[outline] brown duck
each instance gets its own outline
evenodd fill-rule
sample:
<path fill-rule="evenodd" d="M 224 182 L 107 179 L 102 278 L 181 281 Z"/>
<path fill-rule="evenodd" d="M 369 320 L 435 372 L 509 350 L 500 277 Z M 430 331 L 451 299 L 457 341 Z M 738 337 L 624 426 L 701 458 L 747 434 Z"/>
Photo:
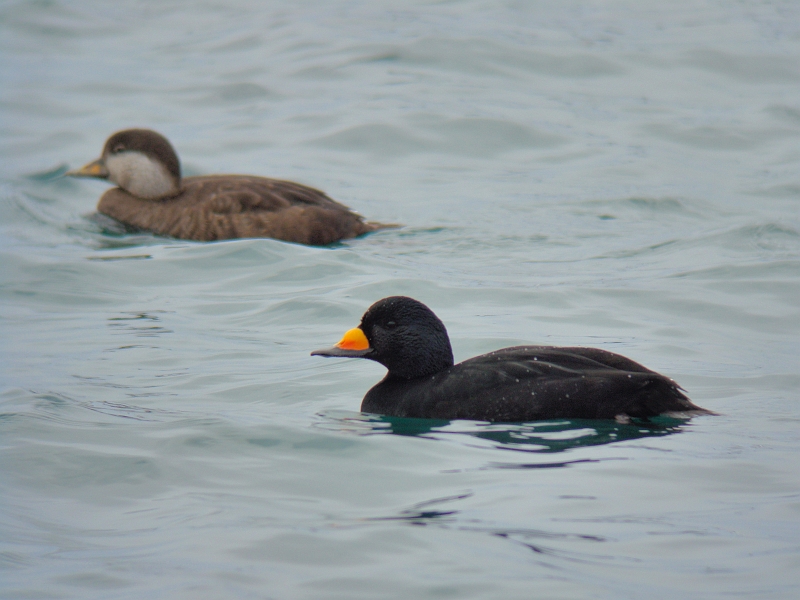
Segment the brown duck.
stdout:
<path fill-rule="evenodd" d="M 392 226 L 364 221 L 362 217 L 318 190 L 293 182 L 246 175 L 213 175 L 182 178 L 178 156 L 169 141 L 157 132 L 145 129 L 130 129 L 115 133 L 106 142 L 100 158 L 66 175 L 105 179 L 119 186 L 104 192 L 98 204 L 98 211 L 127 225 L 160 235 L 183 239 L 206 241 L 240 238 L 261 237 L 311 245 L 326 245 Z"/>

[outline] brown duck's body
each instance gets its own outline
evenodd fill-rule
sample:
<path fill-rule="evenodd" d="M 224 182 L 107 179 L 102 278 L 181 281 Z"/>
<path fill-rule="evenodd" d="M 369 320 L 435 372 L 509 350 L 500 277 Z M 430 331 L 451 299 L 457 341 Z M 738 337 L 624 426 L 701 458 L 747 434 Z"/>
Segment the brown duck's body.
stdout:
<path fill-rule="evenodd" d="M 318 190 L 292 182 L 245 175 L 213 175 L 182 178 L 181 191 L 176 196 L 157 200 L 139 198 L 120 188 L 109 189 L 101 198 L 97 207 L 98 211 L 125 224 L 161 235 L 190 240 L 207 241 L 241 238 L 266 237 L 284 241 L 312 245 L 326 245 L 388 227 L 382 224 L 365 222 L 362 217 Z"/>
<path fill-rule="evenodd" d="M 98 211 L 129 226 L 166 236 L 199 241 L 262 237 L 310 245 L 327 245 L 377 230 L 397 226 L 365 222 L 362 217 L 318 190 L 293 182 L 246 175 L 217 175 L 182 178 L 179 159 L 173 147 L 163 135 L 149 129 L 130 129 L 117 132 L 107 139 L 100 158 L 76 170 L 67 172 L 70 176 L 100 178 L 118 186 L 106 192 L 100 199 Z"/>

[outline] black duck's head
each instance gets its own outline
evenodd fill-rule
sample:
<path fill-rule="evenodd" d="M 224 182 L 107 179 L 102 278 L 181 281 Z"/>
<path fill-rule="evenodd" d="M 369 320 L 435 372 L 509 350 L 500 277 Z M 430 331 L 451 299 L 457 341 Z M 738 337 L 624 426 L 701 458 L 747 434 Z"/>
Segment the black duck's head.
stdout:
<path fill-rule="evenodd" d="M 411 298 L 400 296 L 383 298 L 371 306 L 362 318 L 361 323 L 357 328 L 349 330 L 337 345 L 330 349 L 314 351 L 311 355 L 367 358 L 383 365 L 388 369 L 390 377 L 409 379 L 434 374 L 453 365 L 453 355 L 448 335 L 444 324 L 427 306 Z"/>
<path fill-rule="evenodd" d="M 144 129 L 130 129 L 115 133 L 106 141 L 101 157 L 79 169 L 66 173 L 71 176 L 106 179 L 138 198 L 154 200 L 173 196 L 180 192 L 181 180 L 180 163 L 175 151 L 167 139 L 155 131 Z"/>

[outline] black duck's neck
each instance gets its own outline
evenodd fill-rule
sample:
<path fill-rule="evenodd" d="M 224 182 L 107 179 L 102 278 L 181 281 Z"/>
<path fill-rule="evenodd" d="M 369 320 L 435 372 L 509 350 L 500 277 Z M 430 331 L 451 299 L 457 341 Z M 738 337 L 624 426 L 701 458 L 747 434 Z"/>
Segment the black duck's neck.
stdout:
<path fill-rule="evenodd" d="M 438 335 L 433 339 L 427 339 L 424 344 L 417 344 L 398 349 L 384 360 L 379 361 L 389 369 L 388 378 L 411 379 L 433 375 L 452 367 L 454 363 L 453 355 L 450 343 L 445 331 L 442 335 Z"/>

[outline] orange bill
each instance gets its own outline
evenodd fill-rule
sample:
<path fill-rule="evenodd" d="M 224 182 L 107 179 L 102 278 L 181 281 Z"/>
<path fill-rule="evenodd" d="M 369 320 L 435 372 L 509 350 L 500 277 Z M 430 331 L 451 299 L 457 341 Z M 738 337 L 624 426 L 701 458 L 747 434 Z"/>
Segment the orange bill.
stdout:
<path fill-rule="evenodd" d="M 331 348 L 321 350 L 317 350 L 311 353 L 312 355 L 334 357 L 363 357 L 372 351 L 367 338 L 363 331 L 359 328 L 353 328 L 346 332 L 342 338 L 336 345 Z"/>
<path fill-rule="evenodd" d="M 349 350 L 365 350 L 369 348 L 369 343 L 363 331 L 359 328 L 354 328 L 347 331 L 342 338 L 335 346 L 339 348 Z"/>

